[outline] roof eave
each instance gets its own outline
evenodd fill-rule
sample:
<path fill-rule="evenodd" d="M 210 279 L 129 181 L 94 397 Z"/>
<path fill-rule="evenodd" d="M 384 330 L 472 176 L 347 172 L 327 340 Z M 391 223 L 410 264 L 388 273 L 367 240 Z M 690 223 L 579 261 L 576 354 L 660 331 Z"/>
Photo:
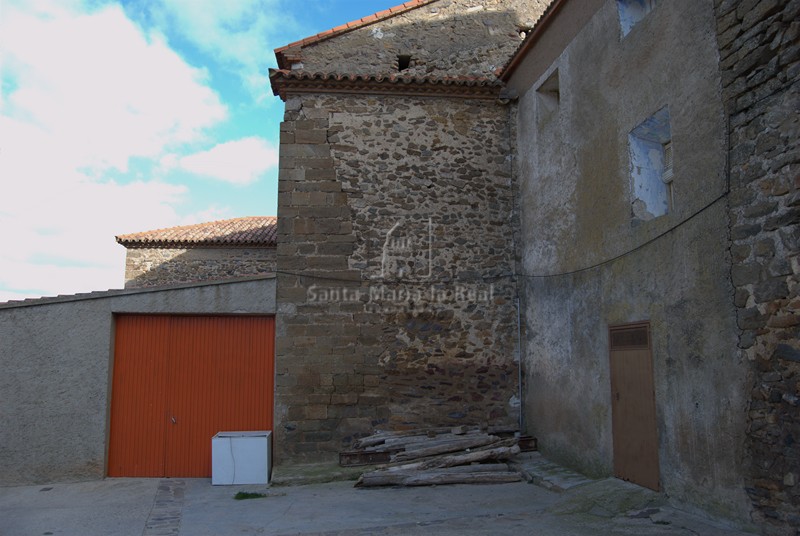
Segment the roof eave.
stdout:
<path fill-rule="evenodd" d="M 274 241 L 270 242 L 261 242 L 257 241 L 247 242 L 209 242 L 195 241 L 191 242 L 185 241 L 156 241 L 134 240 L 125 240 L 117 237 L 116 242 L 128 249 L 144 249 L 148 248 L 159 249 L 179 249 L 202 248 L 276 248 L 277 244 Z"/>
<path fill-rule="evenodd" d="M 272 69 L 270 73 L 270 81 L 274 94 L 285 101 L 288 96 L 295 94 L 323 93 L 418 96 L 425 97 L 449 97 L 490 100 L 499 98 L 504 86 L 494 79 L 475 79 L 465 80 L 428 78 L 424 79 L 362 75 L 343 76 L 334 74 L 314 73 L 295 73 Z"/>

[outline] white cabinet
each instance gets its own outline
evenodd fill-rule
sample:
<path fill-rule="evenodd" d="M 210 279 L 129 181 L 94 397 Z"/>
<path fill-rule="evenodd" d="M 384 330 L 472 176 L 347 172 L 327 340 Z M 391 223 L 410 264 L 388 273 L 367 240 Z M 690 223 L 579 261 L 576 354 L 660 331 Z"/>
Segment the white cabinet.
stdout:
<path fill-rule="evenodd" d="M 212 485 L 253 484 L 265 484 L 269 483 L 271 452 L 271 431 L 244 431 L 242 432 L 220 432 L 212 438 Z"/>

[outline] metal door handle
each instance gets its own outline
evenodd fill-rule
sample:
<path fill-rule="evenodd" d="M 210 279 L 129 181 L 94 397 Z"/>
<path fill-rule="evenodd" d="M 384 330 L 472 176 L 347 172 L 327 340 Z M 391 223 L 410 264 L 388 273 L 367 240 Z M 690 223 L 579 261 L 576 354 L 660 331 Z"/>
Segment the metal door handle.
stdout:
<path fill-rule="evenodd" d="M 177 423 L 176 419 L 173 415 L 171 418 L 172 423 L 175 424 Z"/>

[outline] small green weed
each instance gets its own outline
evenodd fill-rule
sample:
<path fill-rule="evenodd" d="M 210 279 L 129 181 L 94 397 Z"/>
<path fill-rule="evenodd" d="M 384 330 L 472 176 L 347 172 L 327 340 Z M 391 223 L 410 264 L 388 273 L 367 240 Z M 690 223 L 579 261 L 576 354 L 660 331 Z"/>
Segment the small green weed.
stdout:
<path fill-rule="evenodd" d="M 251 499 L 264 498 L 268 496 L 264 493 L 250 492 L 244 492 L 240 491 L 235 494 L 233 498 L 236 500 L 242 500 Z"/>

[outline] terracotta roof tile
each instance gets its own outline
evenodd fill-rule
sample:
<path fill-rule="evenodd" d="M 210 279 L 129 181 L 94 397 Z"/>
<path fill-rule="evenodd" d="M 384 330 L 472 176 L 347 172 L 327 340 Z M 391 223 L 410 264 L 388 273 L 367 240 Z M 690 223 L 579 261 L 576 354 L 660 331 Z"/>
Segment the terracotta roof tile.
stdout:
<path fill-rule="evenodd" d="M 240 246 L 275 247 L 277 238 L 277 218 L 273 216 L 259 216 L 237 218 L 190 225 L 167 228 L 117 236 L 116 241 L 127 248 L 157 247 L 204 246 Z"/>
<path fill-rule="evenodd" d="M 412 76 L 400 74 L 385 75 L 381 74 L 344 74 L 270 69 L 269 75 L 274 94 L 285 98 L 288 93 L 314 92 L 321 90 L 330 92 L 353 93 L 395 94 L 399 93 L 419 95 L 455 96 L 469 98 L 498 98 L 503 88 L 502 84 L 495 78 L 468 76 L 440 77 L 428 76 Z"/>
<path fill-rule="evenodd" d="M 278 48 L 274 51 L 280 69 L 287 69 L 291 67 L 286 60 L 285 53 L 288 49 L 297 48 L 301 48 L 357 29 L 423 6 L 439 0 L 411 0 L 402 4 L 360 19 L 346 23 L 336 27 L 299 40 Z"/>

